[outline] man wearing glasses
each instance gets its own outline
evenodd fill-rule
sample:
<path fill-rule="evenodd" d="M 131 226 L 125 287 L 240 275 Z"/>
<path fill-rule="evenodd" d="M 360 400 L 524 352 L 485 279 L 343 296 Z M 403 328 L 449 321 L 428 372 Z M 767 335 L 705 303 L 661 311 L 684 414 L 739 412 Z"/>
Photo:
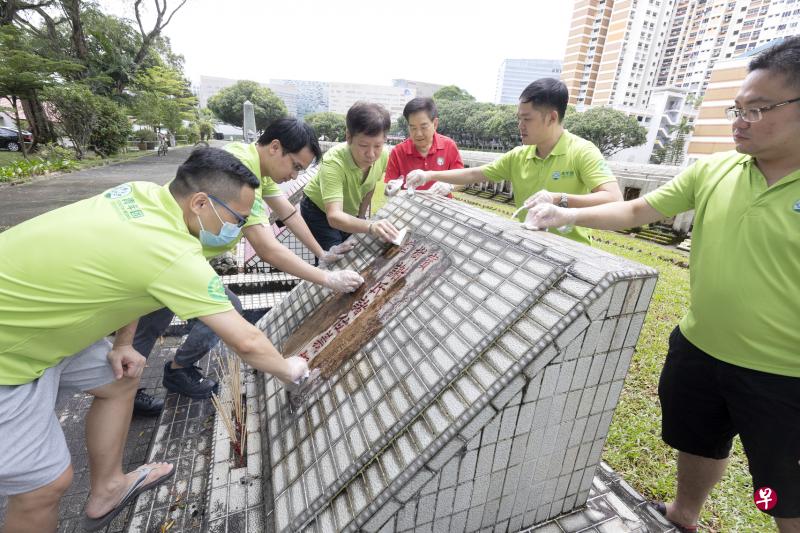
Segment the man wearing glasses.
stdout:
<path fill-rule="evenodd" d="M 295 178 L 322 155 L 313 128 L 294 118 L 284 118 L 275 121 L 268 126 L 256 143 L 230 143 L 223 149 L 233 155 L 260 180 L 248 218 L 239 216 L 222 201 L 211 197 L 210 205 L 214 213 L 221 215 L 227 212 L 236 217 L 236 224 L 226 222 L 218 235 L 202 230 L 200 237 L 205 257 L 212 258 L 234 249 L 243 235 L 261 259 L 282 271 L 339 292 L 351 292 L 364 282 L 357 272 L 346 270 L 333 271 L 319 269 L 305 262 L 277 240 L 270 228 L 269 219 L 262 198 L 296 236 L 325 264 L 331 264 L 340 258 L 350 247 L 346 245 L 324 252 L 309 230 L 305 222 L 288 200 L 276 183 L 281 183 Z M 219 337 L 202 322 L 194 321 L 184 342 L 176 351 L 174 359 L 165 364 L 162 383 L 167 390 L 196 399 L 209 398 L 217 389 L 217 381 L 205 377 L 196 364 L 219 342 Z M 134 342 L 134 348 L 145 357 L 149 356 L 157 340 L 167 329 L 175 314 L 165 307 L 140 319 Z M 155 416 L 163 409 L 163 401 L 155 398 L 142 389 L 137 392 L 133 412 L 138 415 Z M 242 307 L 238 297 L 226 287 L 225 292 L 236 309 L 241 313 Z"/>
<path fill-rule="evenodd" d="M 690 310 L 670 336 L 669 349 L 658 388 L 662 411 L 662 438 L 679 451 L 677 496 L 672 504 L 653 503 L 670 521 L 690 532 L 695 529 L 703 502 L 725 471 L 733 437 L 740 434 L 753 480 L 754 504 L 773 516 L 781 533 L 800 531 L 800 274 L 800 37 L 791 37 L 765 51 L 750 62 L 749 71 L 727 116 L 731 121 L 736 152 L 719 153 L 695 163 L 661 188 L 639 199 L 583 209 L 565 209 L 549 205 L 536 206 L 527 214 L 526 225 L 537 228 L 558 227 L 568 223 L 603 229 L 623 229 L 650 223 L 694 208 L 695 214 L 690 264 L 691 297 Z"/>
<path fill-rule="evenodd" d="M 195 151 L 178 169 L 176 178 L 164 187 L 148 182 L 128 182 L 92 197 L 41 215 L 0 233 L 0 495 L 9 496 L 3 531 L 56 531 L 60 498 L 71 485 L 73 475 L 70 454 L 54 408 L 59 390 L 84 390 L 94 397 L 86 422 L 86 441 L 91 477 L 91 492 L 85 507 L 83 528 L 91 532 L 104 527 L 141 493 L 169 479 L 175 466 L 163 462 L 149 463 L 126 475 L 122 469 L 122 458 L 134 398 L 146 360 L 131 346 L 137 318 L 165 305 L 185 319 L 197 318 L 216 332 L 248 364 L 289 384 L 306 374 L 308 367 L 300 357 L 283 358 L 261 331 L 245 321 L 229 302 L 220 280 L 203 256 L 200 244 L 226 238 L 249 214 L 259 180 L 233 156 L 213 147 Z M 116 329 L 113 346 L 104 337 Z M 45 249 L 30 244 L 35 242 L 46 243 Z"/>

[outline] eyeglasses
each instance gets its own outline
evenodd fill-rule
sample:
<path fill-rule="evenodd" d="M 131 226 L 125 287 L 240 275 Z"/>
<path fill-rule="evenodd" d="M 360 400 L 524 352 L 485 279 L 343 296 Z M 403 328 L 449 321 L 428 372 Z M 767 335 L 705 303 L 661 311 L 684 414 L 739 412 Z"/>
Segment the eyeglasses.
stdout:
<path fill-rule="evenodd" d="M 243 216 L 231 208 L 227 205 L 221 200 L 210 194 L 207 194 L 209 198 L 224 208 L 229 212 L 235 216 L 237 220 L 236 226 L 240 228 L 244 226 L 247 222 L 249 216 Z"/>
<path fill-rule="evenodd" d="M 727 119 L 732 122 L 740 118 L 746 122 L 751 123 L 760 121 L 764 112 L 795 102 L 800 101 L 800 97 L 778 103 L 761 107 L 744 109 L 738 108 L 734 106 L 727 108 L 725 112 Z"/>

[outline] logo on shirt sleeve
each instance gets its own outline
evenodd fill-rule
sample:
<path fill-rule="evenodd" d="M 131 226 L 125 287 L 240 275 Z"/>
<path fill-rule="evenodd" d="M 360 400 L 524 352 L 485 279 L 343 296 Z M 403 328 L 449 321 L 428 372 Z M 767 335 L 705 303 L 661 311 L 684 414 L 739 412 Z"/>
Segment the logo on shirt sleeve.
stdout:
<path fill-rule="evenodd" d="M 260 217 L 264 216 L 265 212 L 265 208 L 264 203 L 260 198 L 256 198 L 251 209 L 251 215 L 254 217 Z"/>
<path fill-rule="evenodd" d="M 208 295 L 214 300 L 223 302 L 228 301 L 228 297 L 226 293 L 222 282 L 219 276 L 215 275 L 210 279 L 208 286 Z"/>

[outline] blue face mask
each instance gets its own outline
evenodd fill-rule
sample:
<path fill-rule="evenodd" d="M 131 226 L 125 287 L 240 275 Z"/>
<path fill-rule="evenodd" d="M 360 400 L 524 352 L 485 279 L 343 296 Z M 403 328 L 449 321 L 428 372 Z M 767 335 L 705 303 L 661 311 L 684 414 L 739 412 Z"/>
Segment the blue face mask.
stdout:
<path fill-rule="evenodd" d="M 202 245 L 206 247 L 220 247 L 228 245 L 238 239 L 240 235 L 241 228 L 235 224 L 222 220 L 212 202 L 210 202 L 211 207 L 218 218 L 223 224 L 218 234 L 214 234 L 204 229 L 202 222 L 199 216 L 197 217 L 201 227 L 199 234 L 199 239 Z"/>

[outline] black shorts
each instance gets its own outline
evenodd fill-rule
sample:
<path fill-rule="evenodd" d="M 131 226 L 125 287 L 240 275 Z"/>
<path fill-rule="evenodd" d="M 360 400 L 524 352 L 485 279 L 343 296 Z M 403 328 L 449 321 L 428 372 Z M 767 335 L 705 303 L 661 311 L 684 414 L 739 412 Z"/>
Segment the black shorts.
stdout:
<path fill-rule="evenodd" d="M 680 451 L 713 459 L 722 459 L 728 457 L 734 435 L 739 434 L 746 454 L 755 490 L 764 487 L 771 487 L 777 496 L 777 505 L 767 512 L 775 517 L 788 518 L 800 517 L 800 379 L 757 371 L 733 365 L 711 357 L 688 341 L 676 326 L 670 336 L 668 353 L 659 384 L 659 394 L 662 410 L 662 438 L 667 444 Z"/>

